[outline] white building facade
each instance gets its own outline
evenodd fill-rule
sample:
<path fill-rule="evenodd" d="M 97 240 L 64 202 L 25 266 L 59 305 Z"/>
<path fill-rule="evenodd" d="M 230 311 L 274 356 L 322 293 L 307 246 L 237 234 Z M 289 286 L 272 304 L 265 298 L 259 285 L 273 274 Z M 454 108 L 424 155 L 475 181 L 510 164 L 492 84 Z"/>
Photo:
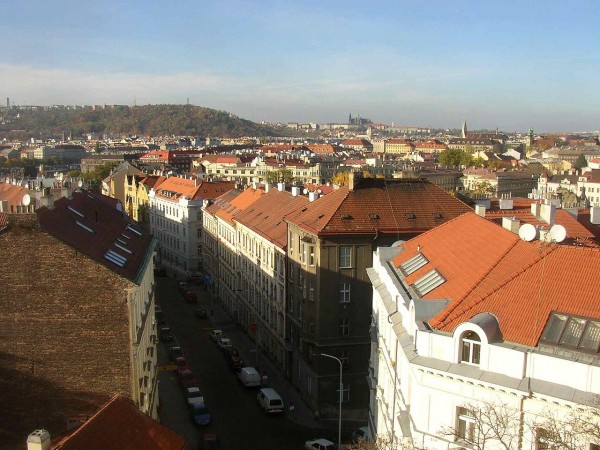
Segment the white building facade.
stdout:
<path fill-rule="evenodd" d="M 478 286 L 459 287 L 461 276 L 452 273 L 451 267 L 462 267 L 447 262 L 454 257 L 437 249 L 429 251 L 440 239 L 419 237 L 393 248 L 378 248 L 368 273 L 373 286 L 372 348 L 370 370 L 371 393 L 369 427 L 371 436 L 394 439 L 398 448 L 441 449 L 549 449 L 570 448 L 557 442 L 559 434 L 569 435 L 573 448 L 599 449 L 600 437 L 597 411 L 600 388 L 600 367 L 598 355 L 600 336 L 600 310 L 583 301 L 571 310 L 541 287 L 532 302 L 547 303 L 544 307 L 512 305 L 511 318 L 500 307 L 492 308 L 492 304 L 507 305 L 513 300 L 508 295 L 498 303 L 487 301 L 487 308 L 472 305 L 470 289 L 477 292 Z M 507 340 L 506 335 L 519 334 L 519 329 L 509 329 L 530 311 L 538 311 L 528 323 L 541 337 L 537 345 Z M 470 217 L 461 216 L 465 229 L 473 233 L 473 226 L 485 228 L 490 240 L 497 232 Z M 597 251 L 587 260 L 589 249 L 571 248 L 584 265 L 598 257 Z M 592 417 L 592 433 L 582 433 L 578 424 Z M 507 241 L 507 246 L 516 245 L 505 234 L 510 232 L 490 223 Z M 477 251 L 466 250 L 455 258 L 467 259 Z M 446 232 L 446 238 L 456 241 L 459 235 Z M 420 269 L 423 276 L 416 280 L 410 276 Z M 452 291 L 463 298 L 449 298 L 444 295 Z M 443 235 L 446 225 L 430 232 Z M 452 320 L 453 330 L 440 325 Z M 597 294 L 598 285 L 586 286 Z M 409 259 L 401 254 L 406 251 L 413 252 Z M 432 296 L 440 285 L 443 291 Z M 453 305 L 464 304 L 465 311 Z M 481 285 L 487 282 L 484 278 L 477 282 Z M 584 271 L 598 270 L 587 266 Z M 504 285 L 499 290 L 511 291 Z"/>

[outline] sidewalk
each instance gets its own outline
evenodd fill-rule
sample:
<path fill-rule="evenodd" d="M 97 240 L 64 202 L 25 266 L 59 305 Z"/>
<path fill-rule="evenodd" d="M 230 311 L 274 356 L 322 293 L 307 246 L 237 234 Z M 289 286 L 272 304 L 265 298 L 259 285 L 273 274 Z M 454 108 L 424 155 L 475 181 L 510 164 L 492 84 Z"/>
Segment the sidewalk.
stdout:
<path fill-rule="evenodd" d="M 286 380 L 284 376 L 261 351 L 258 356 L 259 372 L 266 369 L 267 381 L 263 383 L 263 387 L 270 387 L 274 389 L 282 396 L 285 407 L 284 413 L 286 418 L 295 423 L 304 427 L 317 430 L 327 428 L 315 418 L 313 413 L 303 401 L 298 391 Z M 248 366 L 253 366 L 257 359 L 255 344 L 242 329 L 238 327 L 222 307 L 218 299 L 214 298 L 212 302 L 213 316 L 208 316 L 214 328 L 221 329 L 230 338 Z M 210 302 L 210 295 L 207 291 L 200 289 L 201 296 L 206 302 Z M 294 406 L 290 411 L 290 404 Z"/>

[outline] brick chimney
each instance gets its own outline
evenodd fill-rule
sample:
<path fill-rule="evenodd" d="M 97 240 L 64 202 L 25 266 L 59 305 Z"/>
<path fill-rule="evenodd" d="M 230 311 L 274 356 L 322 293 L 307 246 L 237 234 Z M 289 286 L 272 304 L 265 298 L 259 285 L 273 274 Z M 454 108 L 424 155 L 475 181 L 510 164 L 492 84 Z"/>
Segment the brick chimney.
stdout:
<path fill-rule="evenodd" d="M 49 432 L 43 429 L 38 429 L 33 432 L 28 436 L 27 441 L 27 450 L 51 450 L 51 441 Z"/>

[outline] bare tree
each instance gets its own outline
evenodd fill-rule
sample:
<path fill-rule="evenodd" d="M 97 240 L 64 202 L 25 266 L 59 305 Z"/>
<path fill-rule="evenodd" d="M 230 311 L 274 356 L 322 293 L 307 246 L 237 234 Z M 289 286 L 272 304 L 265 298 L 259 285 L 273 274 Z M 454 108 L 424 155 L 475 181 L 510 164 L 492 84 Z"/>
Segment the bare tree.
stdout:
<path fill-rule="evenodd" d="M 456 427 L 444 428 L 440 434 L 453 437 L 457 441 L 463 441 L 473 449 L 482 450 L 488 445 L 494 444 L 494 448 L 501 448 L 508 450 L 518 448 L 520 432 L 520 415 L 518 411 L 503 404 L 498 404 L 487 402 L 465 405 L 459 408 L 459 415 Z"/>
<path fill-rule="evenodd" d="M 385 436 L 380 436 L 375 439 L 370 441 L 363 439 L 359 439 L 357 442 L 343 446 L 343 450 L 426 450 L 414 446 L 410 441 L 410 439 L 403 440 L 399 440 L 390 434 Z"/>

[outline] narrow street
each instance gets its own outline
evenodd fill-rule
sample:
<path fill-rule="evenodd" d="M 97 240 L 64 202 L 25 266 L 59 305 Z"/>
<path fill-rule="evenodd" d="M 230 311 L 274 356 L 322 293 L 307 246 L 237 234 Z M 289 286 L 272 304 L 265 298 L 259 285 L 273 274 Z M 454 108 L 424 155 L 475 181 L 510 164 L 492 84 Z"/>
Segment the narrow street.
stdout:
<path fill-rule="evenodd" d="M 246 389 L 239 382 L 234 371 L 230 369 L 224 356 L 207 334 L 213 327 L 221 329 L 232 341 L 248 365 L 254 366 L 256 358 L 252 341 L 231 321 L 222 312 L 206 319 L 195 318 L 194 309 L 199 306 L 210 310 L 208 294 L 200 287 L 192 287 L 198 294 L 198 304 L 185 303 L 177 288 L 177 281 L 167 278 L 157 278 L 157 301 L 165 315 L 167 324 L 176 338 L 172 343 L 159 343 L 159 367 L 169 364 L 168 347 L 180 345 L 197 378 L 207 406 L 212 414 L 213 422 L 210 426 L 200 428 L 194 425 L 188 412 L 176 372 L 171 370 L 161 370 L 159 374 L 159 387 L 161 406 L 161 422 L 188 440 L 190 449 L 202 448 L 202 432 L 217 432 L 224 450 L 263 449 L 301 449 L 307 439 L 318 437 L 334 437 L 335 431 L 303 427 L 290 420 L 290 415 L 300 413 L 296 411 L 290 412 L 285 393 L 280 391 L 286 405 L 284 414 L 276 417 L 268 416 L 259 409 L 256 400 L 257 389 Z"/>

